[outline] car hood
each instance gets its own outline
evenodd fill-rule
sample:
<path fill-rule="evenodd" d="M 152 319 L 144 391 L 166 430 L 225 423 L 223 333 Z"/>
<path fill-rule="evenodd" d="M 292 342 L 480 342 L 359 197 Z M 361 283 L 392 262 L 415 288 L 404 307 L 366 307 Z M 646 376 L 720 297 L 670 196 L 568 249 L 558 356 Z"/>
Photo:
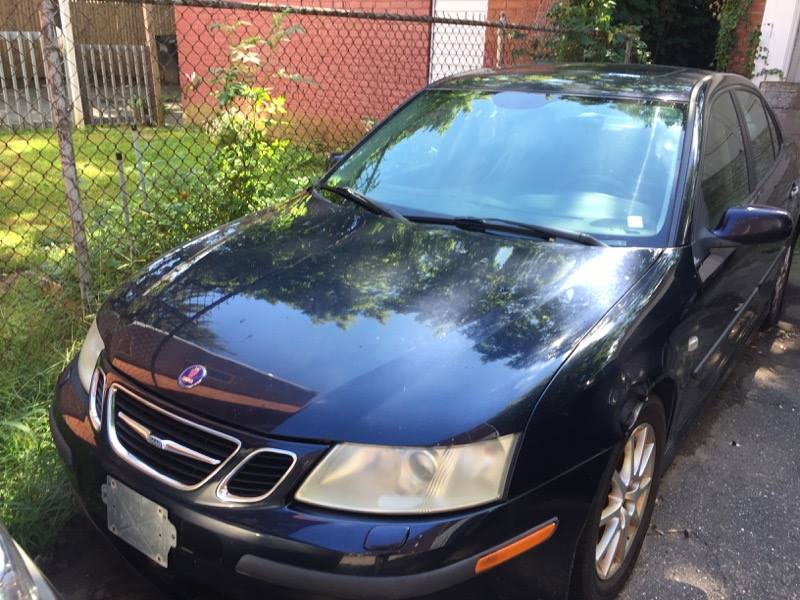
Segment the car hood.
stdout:
<path fill-rule="evenodd" d="M 403 222 L 370 214 L 356 207 L 303 197 L 272 211 L 255 214 L 222 227 L 156 261 L 145 273 L 110 297 L 98 319 L 108 358 L 118 370 L 174 403 L 210 417 L 265 434 L 304 439 L 414 445 L 460 442 L 521 430 L 544 387 L 580 339 L 654 262 L 658 249 L 592 247 L 457 230 Z M 186 390 L 176 383 L 181 371 L 194 364 L 204 364 L 208 374 L 199 386 Z"/>

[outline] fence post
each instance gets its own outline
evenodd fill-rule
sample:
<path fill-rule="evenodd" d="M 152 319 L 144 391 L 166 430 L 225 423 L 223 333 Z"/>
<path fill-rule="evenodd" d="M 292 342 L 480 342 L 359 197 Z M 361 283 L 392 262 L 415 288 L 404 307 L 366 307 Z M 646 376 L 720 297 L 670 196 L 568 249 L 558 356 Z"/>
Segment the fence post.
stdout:
<path fill-rule="evenodd" d="M 505 45 L 507 17 L 505 11 L 501 11 L 499 18 L 500 26 L 497 32 L 496 67 L 502 67 L 504 60 L 504 49 Z"/>
<path fill-rule="evenodd" d="M 152 77 L 155 124 L 159 126 L 164 126 L 164 114 L 161 87 L 160 67 L 158 59 L 158 51 L 153 26 L 152 5 L 146 4 L 142 4 L 142 10 L 145 39 Z"/>
<path fill-rule="evenodd" d="M 80 292 L 85 310 L 89 310 L 92 303 L 92 287 L 89 254 L 73 147 L 67 85 L 63 69 L 62 58 L 59 48 L 55 24 L 59 13 L 57 0 L 41 0 L 39 7 L 39 15 L 44 55 L 45 72 L 51 99 L 52 119 L 58 138 L 64 185 L 72 231 L 72 236 L 78 270 Z"/>
<path fill-rule="evenodd" d="M 126 188 L 126 180 L 123 161 L 123 156 L 120 151 L 116 151 L 115 156 L 117 165 L 120 193 L 120 199 L 122 207 L 126 236 L 128 240 L 130 260 L 133 261 L 134 252 L 133 241 L 131 234 L 130 227 L 131 223 L 129 205 L 128 194 Z"/>
<path fill-rule="evenodd" d="M 64 69 L 69 87 L 73 118 L 76 127 L 82 127 L 84 123 L 84 115 L 78 71 L 78 66 L 75 48 L 71 12 L 69 0 L 58 0 L 58 5 L 62 34 L 64 58 Z"/>
<path fill-rule="evenodd" d="M 136 168 L 139 179 L 139 187 L 142 198 L 142 202 L 141 206 L 143 210 L 147 211 L 149 208 L 147 193 L 147 187 L 144 167 L 143 164 L 143 155 L 140 143 L 140 139 L 137 124 L 131 125 L 132 143 L 135 155 Z"/>
<path fill-rule="evenodd" d="M 628 34 L 626 34 L 625 51 L 624 61 L 627 65 L 632 62 L 632 58 L 633 46 L 631 36 Z"/>

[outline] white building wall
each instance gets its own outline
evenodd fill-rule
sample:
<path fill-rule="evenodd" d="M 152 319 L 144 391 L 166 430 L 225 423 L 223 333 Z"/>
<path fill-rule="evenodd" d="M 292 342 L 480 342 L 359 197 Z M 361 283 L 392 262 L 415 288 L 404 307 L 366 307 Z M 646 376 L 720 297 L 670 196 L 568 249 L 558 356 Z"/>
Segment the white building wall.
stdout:
<path fill-rule="evenodd" d="M 796 81 L 799 74 L 791 72 L 792 58 L 797 40 L 798 24 L 800 20 L 800 0 L 767 0 L 761 30 L 761 49 L 754 70 L 755 75 L 754 80 L 757 84 L 765 80 L 785 80 Z"/>

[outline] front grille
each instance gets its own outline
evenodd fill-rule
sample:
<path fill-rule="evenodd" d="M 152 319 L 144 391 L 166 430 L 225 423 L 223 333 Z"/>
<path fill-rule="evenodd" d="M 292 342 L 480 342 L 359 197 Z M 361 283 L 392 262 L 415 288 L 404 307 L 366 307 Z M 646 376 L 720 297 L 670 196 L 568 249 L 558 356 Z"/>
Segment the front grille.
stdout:
<path fill-rule="evenodd" d="M 293 453 L 272 449 L 261 449 L 252 453 L 224 480 L 220 486 L 218 494 L 223 500 L 247 502 L 265 499 L 287 475 L 296 461 L 296 457 Z"/>
<path fill-rule="evenodd" d="M 116 453 L 136 467 L 169 484 L 182 489 L 193 489 L 203 483 L 222 467 L 240 448 L 240 442 L 232 437 L 191 421 L 160 408 L 124 388 L 114 385 L 109 396 L 109 408 L 112 412 L 113 427 L 109 434 Z"/>

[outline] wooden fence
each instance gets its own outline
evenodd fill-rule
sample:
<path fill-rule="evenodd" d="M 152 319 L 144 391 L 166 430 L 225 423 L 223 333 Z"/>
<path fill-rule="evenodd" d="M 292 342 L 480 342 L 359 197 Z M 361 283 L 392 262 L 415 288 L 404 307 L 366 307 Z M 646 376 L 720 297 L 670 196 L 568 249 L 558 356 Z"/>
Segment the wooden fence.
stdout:
<path fill-rule="evenodd" d="M 72 0 L 70 4 L 73 32 L 75 44 L 141 45 L 146 43 L 142 5 L 101 0 Z M 39 0 L 0 0 L 0 32 L 31 32 L 40 30 L 38 12 Z M 151 6 L 150 9 L 152 34 L 157 37 L 175 35 L 174 6 Z M 6 52 L 0 51 L 1 68 L 7 77 L 12 69 Z M 44 78 L 43 64 L 39 60 L 36 69 L 36 76 Z"/>
<path fill-rule="evenodd" d="M 141 5 L 129 3 L 119 3 L 107 0 L 72 0 L 70 4 L 75 42 L 89 44 L 139 44 L 144 42 L 145 36 Z M 0 30 L 9 31 L 39 31 L 38 7 L 41 0 L 0 0 Z M 157 36 L 175 34 L 174 7 L 161 5 L 151 7 L 153 33 Z"/>

